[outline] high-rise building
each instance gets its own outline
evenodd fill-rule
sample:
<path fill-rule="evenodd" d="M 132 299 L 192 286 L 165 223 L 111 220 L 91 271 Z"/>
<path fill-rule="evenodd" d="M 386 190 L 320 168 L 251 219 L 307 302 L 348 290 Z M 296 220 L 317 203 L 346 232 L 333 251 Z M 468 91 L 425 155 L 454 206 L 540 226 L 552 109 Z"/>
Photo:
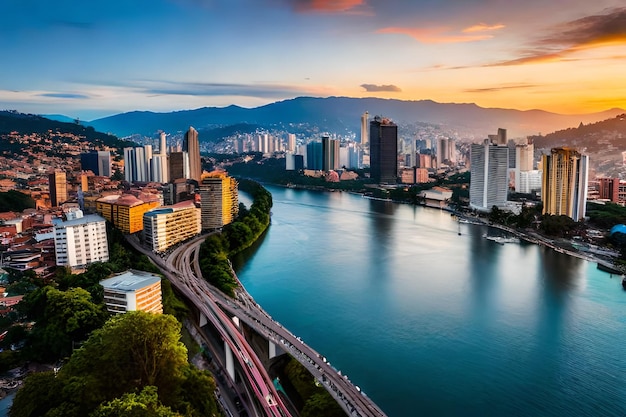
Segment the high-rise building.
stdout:
<path fill-rule="evenodd" d="M 306 147 L 306 168 L 310 170 L 322 170 L 323 164 L 322 142 L 309 142 Z"/>
<path fill-rule="evenodd" d="M 151 169 L 152 149 L 152 145 L 145 145 L 141 147 L 124 148 L 124 162 L 125 180 L 128 182 L 149 182 L 151 179 Z"/>
<path fill-rule="evenodd" d="M 56 266 L 66 266 L 75 269 L 79 269 L 84 268 L 90 264 L 96 262 L 105 262 L 109 260 L 108 246 L 105 219 L 97 215 L 91 215 L 83 216 L 82 211 L 74 211 L 70 217 L 69 213 L 66 221 L 59 219 L 53 219 L 56 260 Z"/>
<path fill-rule="evenodd" d="M 151 169 L 151 181 L 161 183 L 165 183 L 169 182 L 169 169 L 168 158 L 166 154 L 155 154 L 152 158 L 150 163 Z"/>
<path fill-rule="evenodd" d="M 287 136 L 287 151 L 294 152 L 296 151 L 296 135 L 291 133 L 288 133 Z"/>
<path fill-rule="evenodd" d="M 524 172 L 533 171 L 534 167 L 534 146 L 532 138 L 527 138 L 525 143 L 519 144 L 516 145 L 516 151 L 515 155 L 516 159 L 515 164 L 515 192 L 522 192 L 522 186 L 521 173 Z"/>
<path fill-rule="evenodd" d="M 185 179 L 189 177 L 188 170 L 188 158 L 186 152 L 171 152 L 169 155 L 169 164 L 168 162 L 169 170 L 169 180 L 174 181 L 178 179 Z"/>
<path fill-rule="evenodd" d="M 323 156 L 322 163 L 322 170 L 325 171 L 335 170 L 339 168 L 340 150 L 339 141 L 332 139 L 326 136 L 322 136 L 322 152 Z"/>
<path fill-rule="evenodd" d="M 51 204 L 52 207 L 58 207 L 68 199 L 67 186 L 67 182 L 66 173 L 61 171 L 56 171 L 48 175 L 49 181 L 49 192 Z"/>
<path fill-rule="evenodd" d="M 361 115 L 361 134 L 360 141 L 362 146 L 363 146 L 367 145 L 369 138 L 369 114 L 367 111 Z"/>
<path fill-rule="evenodd" d="M 201 211 L 191 199 L 174 205 L 156 208 L 146 212 L 143 216 L 143 234 L 145 243 L 153 252 L 162 252 L 175 245 L 201 233 Z"/>
<path fill-rule="evenodd" d="M 397 140 L 397 125 L 387 118 L 383 118 L 376 116 L 370 123 L 370 129 L 369 134 L 371 178 L 380 183 L 396 183 L 397 177 L 397 151 L 398 147 Z"/>
<path fill-rule="evenodd" d="M 202 229 L 207 230 L 220 228 L 234 221 L 237 216 L 239 207 L 237 182 L 234 178 L 230 177 L 224 172 L 214 172 L 204 176 L 200 184 L 201 210 L 201 215 Z"/>
<path fill-rule="evenodd" d="M 586 212 L 586 208 L 588 177 L 588 156 L 582 154 L 575 149 L 565 148 L 552 148 L 550 154 L 542 156 L 543 177 L 542 184 L 542 192 L 543 214 L 558 215 L 565 215 L 577 221 L 584 219 Z"/>
<path fill-rule="evenodd" d="M 159 150 L 159 154 L 164 155 L 165 155 L 168 153 L 167 146 L 166 134 L 165 132 L 161 132 L 160 135 L 160 141 Z"/>
<path fill-rule="evenodd" d="M 194 180 L 200 183 L 202 171 L 200 154 L 198 132 L 191 126 L 185 134 L 183 145 L 183 151 L 188 153 L 189 167 L 189 178 Z"/>
<path fill-rule="evenodd" d="M 89 170 L 93 172 L 97 176 L 111 177 L 111 156 L 109 151 L 99 151 L 93 150 L 87 153 L 81 153 L 80 157 L 81 161 L 81 169 L 86 171 Z"/>
<path fill-rule="evenodd" d="M 508 186 L 508 148 L 505 143 L 499 146 L 500 141 L 492 137 L 492 139 L 485 139 L 484 144 L 472 144 L 470 150 L 471 165 L 470 170 L 470 207 L 477 210 L 486 212 L 491 210 L 493 206 L 504 206 L 507 200 Z"/>
<path fill-rule="evenodd" d="M 112 277 L 99 281 L 104 290 L 104 304 L 109 312 L 115 314 L 122 314 L 128 311 L 142 311 L 160 314 L 163 312 L 162 302 L 161 277 L 155 274 L 143 271 L 135 270 L 129 270 L 113 275 Z"/>

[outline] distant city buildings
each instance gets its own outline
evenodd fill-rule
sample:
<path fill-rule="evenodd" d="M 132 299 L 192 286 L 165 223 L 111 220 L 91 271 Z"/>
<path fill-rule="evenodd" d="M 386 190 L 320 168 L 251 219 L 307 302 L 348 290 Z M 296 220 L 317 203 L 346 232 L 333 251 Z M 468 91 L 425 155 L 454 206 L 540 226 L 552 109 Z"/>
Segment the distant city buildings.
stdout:
<path fill-rule="evenodd" d="M 108 244 L 105 219 L 97 215 L 91 215 L 83 216 L 82 210 L 67 213 L 67 220 L 57 219 L 53 219 L 54 235 L 54 244 L 56 256 L 56 265 L 69 267 L 74 270 L 79 269 L 83 269 L 95 262 L 105 262 L 109 260 Z"/>
<path fill-rule="evenodd" d="M 398 169 L 397 162 L 398 147 L 397 138 L 397 125 L 387 118 L 377 116 L 370 122 L 369 131 L 370 158 L 371 178 L 380 183 L 384 183 L 393 184 L 397 182 Z"/>
<path fill-rule="evenodd" d="M 367 111 L 361 115 L 361 121 L 360 142 L 362 146 L 363 146 L 367 145 L 369 140 L 369 114 Z"/>
<path fill-rule="evenodd" d="M 208 230 L 220 228 L 234 221 L 238 213 L 239 208 L 237 183 L 235 179 L 229 176 L 224 172 L 214 172 L 204 176 L 200 185 L 201 211 L 201 218 L 202 230 Z"/>
<path fill-rule="evenodd" d="M 553 148 L 550 154 L 542 156 L 543 179 L 542 184 L 542 192 L 543 214 L 558 215 L 565 215 L 576 221 L 583 219 L 586 213 L 587 188 L 588 180 L 588 157 L 575 149 L 562 147 L 564 148 Z"/>
<path fill-rule="evenodd" d="M 322 136 L 322 170 L 327 172 L 328 171 L 335 170 L 340 167 L 339 163 L 340 159 L 340 151 L 339 140 L 331 139 L 327 136 Z"/>
<path fill-rule="evenodd" d="M 162 252 L 177 244 L 201 233 L 201 209 L 197 207 L 192 200 L 188 200 L 174 205 L 160 207 L 147 211 L 143 216 L 143 239 L 146 246 L 155 252 Z"/>
<path fill-rule="evenodd" d="M 68 187 L 66 173 L 63 171 L 56 171 L 48 175 L 49 181 L 49 188 L 50 202 L 52 207 L 59 207 L 62 203 L 66 202 L 68 198 L 68 194 L 67 189 Z"/>
<path fill-rule="evenodd" d="M 100 285 L 104 288 L 104 303 L 108 311 L 113 314 L 122 314 L 128 311 L 144 311 L 159 314 L 163 313 L 161 283 L 161 277 L 144 271 L 133 270 L 131 269 L 100 281 Z"/>
<path fill-rule="evenodd" d="M 470 207 L 476 210 L 486 212 L 490 211 L 493 206 L 501 207 L 506 206 L 508 190 L 508 169 L 509 149 L 506 143 L 506 131 L 503 129 L 498 129 L 499 135 L 489 135 L 489 139 L 485 139 L 482 144 L 472 144 L 470 148 L 470 158 L 471 162 L 470 173 L 471 177 L 470 182 Z"/>

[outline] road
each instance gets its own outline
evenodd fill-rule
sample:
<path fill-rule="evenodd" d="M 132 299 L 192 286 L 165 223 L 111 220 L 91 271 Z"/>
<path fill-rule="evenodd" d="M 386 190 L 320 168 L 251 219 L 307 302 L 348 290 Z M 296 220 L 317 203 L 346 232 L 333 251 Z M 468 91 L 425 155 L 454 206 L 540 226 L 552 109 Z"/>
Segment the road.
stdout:
<path fill-rule="evenodd" d="M 205 235 L 190 240 L 180 245 L 163 258 L 140 246 L 138 242 L 131 238 L 131 243 L 138 249 L 150 257 L 163 271 L 175 287 L 193 303 L 219 331 L 221 336 L 229 346 L 250 381 L 256 396 L 268 416 L 290 416 L 288 409 L 283 403 L 263 365 L 231 317 L 236 317 L 258 333 L 282 348 L 307 368 L 312 375 L 326 388 L 348 415 L 358 417 L 381 417 L 386 415 L 360 388 L 352 383 L 347 376 L 336 369 L 321 355 L 270 317 L 245 290 L 241 283 L 234 299 L 227 296 L 201 278 L 198 255 L 200 246 L 206 237 Z"/>

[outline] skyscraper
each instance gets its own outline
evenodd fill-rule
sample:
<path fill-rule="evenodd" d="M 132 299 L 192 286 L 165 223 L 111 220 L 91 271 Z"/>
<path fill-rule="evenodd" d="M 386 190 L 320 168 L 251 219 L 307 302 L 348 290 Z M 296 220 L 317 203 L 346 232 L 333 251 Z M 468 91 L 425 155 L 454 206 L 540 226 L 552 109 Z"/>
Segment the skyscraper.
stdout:
<path fill-rule="evenodd" d="M 361 145 L 365 145 L 368 143 L 369 135 L 369 114 L 367 111 L 361 115 Z"/>
<path fill-rule="evenodd" d="M 189 161 L 189 178 L 195 180 L 199 183 L 201 182 L 201 177 L 202 171 L 200 155 L 198 133 L 192 126 L 185 134 L 183 145 L 183 151 L 187 152 Z"/>
<path fill-rule="evenodd" d="M 326 136 L 322 136 L 322 152 L 323 156 L 322 163 L 322 170 L 325 171 L 335 170 L 339 168 L 339 160 L 340 156 L 339 141 L 332 139 Z"/>
<path fill-rule="evenodd" d="M 160 135 L 160 139 L 159 154 L 163 155 L 167 154 L 167 147 L 166 142 L 167 144 L 166 138 L 166 134 L 165 132 L 161 132 Z"/>
<path fill-rule="evenodd" d="M 528 189 L 523 185 L 527 185 L 522 180 L 522 173 L 525 172 L 533 171 L 534 159 L 534 145 L 531 138 L 527 138 L 525 143 L 519 144 L 516 145 L 515 178 L 515 192 L 524 192 Z"/>
<path fill-rule="evenodd" d="M 565 215 L 577 221 L 585 217 L 586 209 L 588 174 L 588 156 L 580 153 L 575 149 L 565 148 L 552 148 L 550 155 L 542 155 L 543 177 L 542 182 L 542 192 L 543 214 L 560 215 Z"/>
<path fill-rule="evenodd" d="M 109 151 L 99 151 L 93 150 L 87 153 L 81 153 L 80 157 L 81 159 L 81 169 L 87 171 L 85 170 L 90 170 L 97 176 L 111 177 L 111 157 Z"/>
<path fill-rule="evenodd" d="M 142 147 L 124 148 L 124 160 L 125 180 L 128 182 L 147 182 L 151 180 L 151 174 L 150 163 L 152 156 L 152 145 L 146 145 Z"/>
<path fill-rule="evenodd" d="M 307 169 L 312 170 L 322 170 L 323 159 L 322 146 L 322 142 L 309 142 L 306 146 L 306 165 Z"/>
<path fill-rule="evenodd" d="M 169 180 L 172 181 L 183 178 L 188 178 L 188 158 L 186 152 L 171 152 L 169 155 L 169 164 L 168 162 L 169 170 Z"/>
<path fill-rule="evenodd" d="M 49 174 L 49 192 L 51 204 L 52 207 L 56 207 L 68 200 L 67 187 L 67 182 L 66 173 L 58 171 Z"/>
<path fill-rule="evenodd" d="M 397 125 L 387 118 L 383 118 L 376 116 L 370 123 L 370 129 L 369 133 L 371 177 L 379 183 L 396 183 L 397 177 Z"/>
<path fill-rule="evenodd" d="M 204 176 L 200 184 L 201 208 L 201 221 L 203 230 L 208 230 L 218 228 L 230 223 L 237 217 L 239 207 L 237 183 L 235 179 L 229 176 L 224 172 L 215 172 Z"/>
<path fill-rule="evenodd" d="M 490 211 L 493 206 L 504 206 L 507 200 L 508 186 L 508 148 L 505 141 L 504 145 L 500 145 L 496 135 L 490 135 L 491 139 L 485 139 L 483 144 L 472 144 L 470 151 L 471 164 L 470 173 L 470 207 L 480 211 Z"/>

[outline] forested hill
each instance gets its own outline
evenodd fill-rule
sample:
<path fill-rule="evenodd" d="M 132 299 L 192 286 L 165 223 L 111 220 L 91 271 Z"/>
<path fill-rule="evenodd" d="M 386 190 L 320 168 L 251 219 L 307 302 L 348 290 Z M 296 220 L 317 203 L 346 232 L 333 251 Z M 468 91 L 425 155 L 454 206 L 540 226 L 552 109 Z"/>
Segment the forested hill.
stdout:
<path fill-rule="evenodd" d="M 61 134 L 72 134 L 96 145 L 104 145 L 116 148 L 122 148 L 126 146 L 131 146 L 128 141 L 122 140 L 113 135 L 96 131 L 93 127 L 84 125 L 77 123 L 70 123 L 53 120 L 33 114 L 25 114 L 14 111 L 0 111 L 0 138 L 3 142 L 7 135 L 12 132 L 16 132 L 21 135 L 26 135 L 35 134 L 53 136 L 58 133 Z"/>
<path fill-rule="evenodd" d="M 549 148 L 563 146 L 567 146 L 581 148 L 585 148 L 587 153 L 596 153 L 605 149 L 609 146 L 620 147 L 626 149 L 626 114 L 622 114 L 615 117 L 594 123 L 586 124 L 581 123 L 578 127 L 561 130 L 542 136 L 533 136 L 535 148 Z"/>

